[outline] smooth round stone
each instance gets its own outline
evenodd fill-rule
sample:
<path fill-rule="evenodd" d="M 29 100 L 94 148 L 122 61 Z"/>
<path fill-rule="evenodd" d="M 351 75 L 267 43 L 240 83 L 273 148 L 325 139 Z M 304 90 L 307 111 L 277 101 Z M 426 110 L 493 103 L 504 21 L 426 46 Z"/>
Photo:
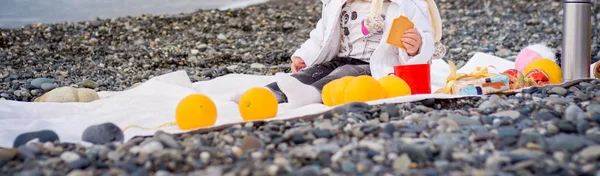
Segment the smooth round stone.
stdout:
<path fill-rule="evenodd" d="M 41 151 L 40 147 L 39 147 L 36 145 L 22 145 L 17 148 L 17 149 L 20 156 L 27 158 L 35 158 Z"/>
<path fill-rule="evenodd" d="M 356 171 L 356 165 L 353 163 L 348 161 L 344 161 L 342 164 L 342 171 L 348 173 L 355 173 Z"/>
<path fill-rule="evenodd" d="M 30 85 L 34 87 L 40 89 L 42 85 L 42 84 L 47 83 L 51 83 L 52 85 L 55 81 L 54 79 L 44 78 L 37 78 L 32 80 L 31 79 Z"/>
<path fill-rule="evenodd" d="M 81 82 L 82 86 L 86 88 L 93 89 L 97 88 L 98 84 L 95 82 L 91 80 L 87 79 L 86 79 Z"/>
<path fill-rule="evenodd" d="M 581 119 L 585 118 L 585 112 L 577 105 L 573 103 L 570 105 L 569 105 L 565 111 L 565 119 L 568 120 L 572 120 L 572 121 L 577 119 Z"/>
<path fill-rule="evenodd" d="M 57 87 L 52 83 L 44 83 L 41 85 L 41 89 L 45 91 L 49 91 Z"/>
<path fill-rule="evenodd" d="M 309 165 L 310 166 L 305 166 L 299 169 L 297 172 L 298 175 L 307 175 L 305 176 L 312 175 L 318 175 L 320 174 L 320 170 L 319 166 Z"/>
<path fill-rule="evenodd" d="M 590 99 L 590 98 L 586 93 L 580 92 L 576 92 L 575 94 L 576 98 L 580 100 L 581 101 L 586 101 Z"/>
<path fill-rule="evenodd" d="M 384 106 L 384 110 L 387 114 L 388 112 L 389 117 L 397 117 L 401 115 L 399 111 L 399 109 L 396 105 L 392 104 L 387 104 Z"/>
<path fill-rule="evenodd" d="M 596 113 L 596 114 L 600 114 L 600 104 L 591 104 L 586 107 L 587 112 Z"/>
<path fill-rule="evenodd" d="M 0 148 L 0 160 L 12 160 L 16 155 L 17 157 L 18 151 L 19 150 L 14 149 Z"/>
<path fill-rule="evenodd" d="M 567 94 L 567 90 L 565 88 L 561 87 L 553 87 L 552 89 L 551 87 L 550 93 L 558 94 L 559 95 L 563 96 Z"/>
<path fill-rule="evenodd" d="M 562 120 L 564 121 L 559 121 L 556 125 L 562 133 L 563 132 L 568 133 L 572 133 L 577 132 L 577 129 L 575 125 L 569 121 L 566 121 Z"/>
<path fill-rule="evenodd" d="M 380 114 L 379 119 L 380 121 L 384 122 L 388 122 L 390 120 L 390 116 L 389 113 L 385 112 L 384 112 Z"/>
<path fill-rule="evenodd" d="M 519 135 L 520 131 L 515 128 L 511 126 L 503 126 L 498 129 L 498 136 L 501 138 L 511 137 L 515 137 Z"/>
<path fill-rule="evenodd" d="M 161 130 L 159 130 L 155 133 L 154 138 L 155 138 L 161 142 L 166 146 L 175 149 L 183 149 L 183 148 L 171 134 L 166 133 Z"/>
<path fill-rule="evenodd" d="M 582 134 L 582 135 L 586 133 L 587 130 L 591 128 L 590 123 L 585 120 L 579 120 L 578 119 L 577 124 L 576 126 L 578 134 Z"/>
<path fill-rule="evenodd" d="M 313 132 L 314 135 L 318 138 L 327 138 L 331 137 L 332 134 L 331 134 L 330 130 L 324 129 L 315 129 Z"/>
<path fill-rule="evenodd" d="M 14 142 L 13 144 L 13 148 L 16 148 L 27 143 L 28 142 L 35 139 L 42 143 L 46 142 L 50 142 L 59 141 L 59 137 L 58 136 L 54 131 L 50 130 L 42 130 L 40 131 L 30 132 L 21 134 L 16 137 Z"/>
<path fill-rule="evenodd" d="M 593 114 L 591 118 L 591 120 L 599 124 L 600 124 L 600 113 L 596 113 L 598 114 Z"/>
<path fill-rule="evenodd" d="M 91 163 L 88 159 L 84 158 L 81 158 L 67 164 L 67 167 L 73 169 L 81 169 L 85 168 L 90 165 L 91 165 Z"/>
<path fill-rule="evenodd" d="M 70 173 L 66 175 L 68 176 L 88 176 L 88 173 L 86 171 L 80 170 L 74 170 L 70 172 L 68 172 Z"/>
<path fill-rule="evenodd" d="M 384 132 L 390 135 L 392 135 L 396 130 L 395 126 L 392 124 L 389 123 L 385 125 L 383 129 Z"/>
<path fill-rule="evenodd" d="M 157 152 L 164 149 L 164 147 L 160 142 L 156 141 L 152 141 L 143 145 L 140 150 L 140 153 L 145 154 L 149 154 Z"/>
<path fill-rule="evenodd" d="M 347 107 L 348 112 L 359 113 L 366 113 L 370 111 L 371 107 L 371 106 L 365 103 L 361 102 L 353 102 L 346 105 Z"/>
<path fill-rule="evenodd" d="M 249 152 L 256 151 L 262 149 L 264 145 L 262 141 L 256 137 L 252 135 L 247 135 L 242 139 L 241 144 L 241 149 L 245 152 Z"/>
<path fill-rule="evenodd" d="M 94 144 L 105 144 L 113 142 L 123 142 L 124 138 L 123 132 L 122 131 L 119 127 L 112 123 L 102 123 L 104 124 L 94 125 L 90 126 L 84 130 L 82 137 L 82 140 Z"/>
<path fill-rule="evenodd" d="M 485 124 L 492 125 L 493 123 L 494 118 L 489 116 L 483 116 L 481 119 L 482 123 Z"/>
<path fill-rule="evenodd" d="M 41 171 L 42 170 L 35 168 L 37 169 L 25 170 L 21 171 L 15 174 L 17 175 L 14 176 L 41 176 L 45 174 Z"/>
<path fill-rule="evenodd" d="M 564 134 L 558 134 L 558 135 L 551 137 L 547 141 L 551 151 L 552 151 L 575 152 L 587 146 L 594 145 L 596 144 L 592 141 L 581 136 L 576 135 Z"/>
<path fill-rule="evenodd" d="M 552 120 L 555 119 L 559 119 L 559 117 L 558 117 L 552 113 L 548 112 L 540 112 L 535 115 L 535 119 L 546 121 Z"/>
<path fill-rule="evenodd" d="M 81 158 L 78 154 L 73 152 L 68 151 L 63 153 L 60 156 L 61 159 L 66 163 L 70 163 Z"/>
<path fill-rule="evenodd" d="M 556 125 L 552 124 L 548 124 L 546 127 L 547 131 L 552 134 L 555 134 L 559 132 L 560 130 Z"/>

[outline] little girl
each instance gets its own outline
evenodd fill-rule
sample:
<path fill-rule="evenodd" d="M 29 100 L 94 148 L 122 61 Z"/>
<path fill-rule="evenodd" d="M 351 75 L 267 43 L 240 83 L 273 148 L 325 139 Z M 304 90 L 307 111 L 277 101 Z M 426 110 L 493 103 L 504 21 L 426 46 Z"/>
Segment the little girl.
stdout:
<path fill-rule="evenodd" d="M 393 66 L 408 64 L 421 64 L 430 63 L 434 52 L 434 44 L 441 39 L 441 21 L 433 0 L 322 0 L 323 5 L 321 18 L 318 22 L 316 28 L 310 32 L 310 37 L 292 56 L 291 75 L 284 74 L 276 75 L 276 82 L 266 85 L 275 95 L 280 103 L 288 102 L 290 109 L 314 103 L 321 103 L 321 91 L 325 84 L 333 80 L 346 76 L 370 75 L 377 79 L 393 72 Z M 405 16 L 414 23 L 415 28 L 405 32 L 401 40 L 406 49 L 390 45 L 386 42 L 393 19 L 401 16 Z M 242 94 L 237 94 L 231 99 L 237 103 Z"/>

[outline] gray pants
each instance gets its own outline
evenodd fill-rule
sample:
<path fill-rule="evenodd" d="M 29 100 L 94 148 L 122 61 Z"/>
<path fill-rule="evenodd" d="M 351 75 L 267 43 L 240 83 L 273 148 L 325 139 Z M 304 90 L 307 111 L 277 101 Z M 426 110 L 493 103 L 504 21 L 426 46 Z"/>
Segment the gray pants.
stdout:
<path fill-rule="evenodd" d="M 352 76 L 369 75 L 371 74 L 370 70 L 369 63 L 361 60 L 349 58 L 335 58 L 330 61 L 319 64 L 314 65 L 303 70 L 297 72 L 291 75 L 293 77 L 297 79 L 301 82 L 305 84 L 313 86 L 321 91 L 326 84 L 336 79 L 341 78 L 345 76 Z M 276 82 L 274 82 L 267 85 L 266 87 L 272 90 L 276 95 L 280 103 L 288 101 L 285 95 L 279 88 Z"/>

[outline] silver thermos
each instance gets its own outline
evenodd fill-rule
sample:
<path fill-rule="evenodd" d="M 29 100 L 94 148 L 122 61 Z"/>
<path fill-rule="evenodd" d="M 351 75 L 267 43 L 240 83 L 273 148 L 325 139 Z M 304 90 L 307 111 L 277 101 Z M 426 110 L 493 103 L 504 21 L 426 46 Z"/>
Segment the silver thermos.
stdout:
<path fill-rule="evenodd" d="M 591 0 L 564 0 L 564 14 L 563 31 L 562 36 L 563 36 L 561 65 L 563 72 L 563 81 L 568 81 L 585 78 L 590 78 L 591 52 L 591 43 L 592 39 L 591 32 Z"/>

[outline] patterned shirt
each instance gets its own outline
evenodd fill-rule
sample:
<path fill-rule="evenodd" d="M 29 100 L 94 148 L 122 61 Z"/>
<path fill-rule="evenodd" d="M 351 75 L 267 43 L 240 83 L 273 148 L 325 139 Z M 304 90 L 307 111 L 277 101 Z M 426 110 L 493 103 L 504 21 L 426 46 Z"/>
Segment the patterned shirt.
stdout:
<path fill-rule="evenodd" d="M 355 0 L 357 1 L 347 3 L 343 5 L 341 15 L 340 21 L 342 37 L 340 49 L 337 57 L 348 57 L 356 59 L 360 59 L 368 62 L 372 54 L 382 39 L 383 32 L 373 33 L 365 35 L 363 33 L 363 19 L 365 19 L 370 12 L 371 6 L 371 2 L 367 2 L 360 0 Z M 390 2 L 384 2 L 383 7 L 383 15 L 387 10 Z"/>

